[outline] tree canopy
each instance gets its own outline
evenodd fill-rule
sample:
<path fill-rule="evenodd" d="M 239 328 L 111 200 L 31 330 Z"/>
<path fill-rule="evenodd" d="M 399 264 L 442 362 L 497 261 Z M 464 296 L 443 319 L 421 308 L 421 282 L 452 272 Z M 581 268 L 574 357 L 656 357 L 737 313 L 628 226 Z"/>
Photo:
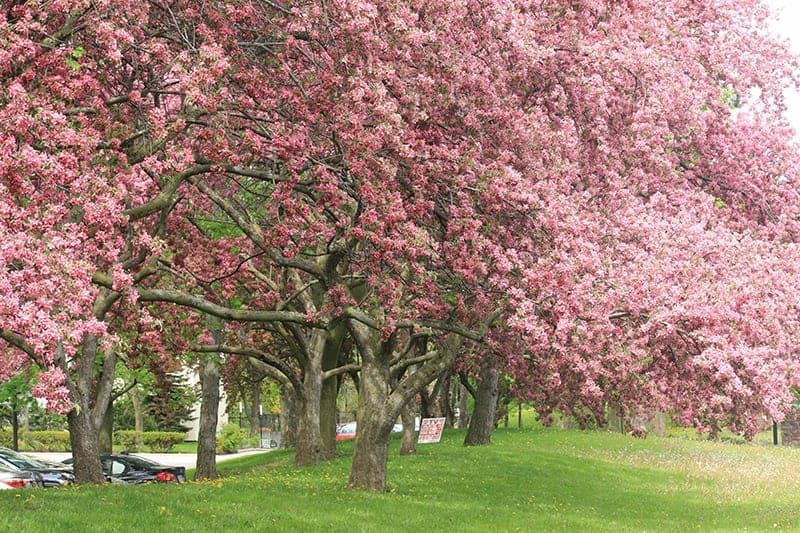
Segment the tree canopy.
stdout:
<path fill-rule="evenodd" d="M 782 90 L 797 79 L 796 62 L 783 44 L 764 32 L 767 9 L 758 1 L 561 0 L 547 3 L 518 0 L 391 2 L 381 0 L 152 2 L 63 0 L 55 2 L 12 2 L 0 15 L 0 125 L 0 339 L 5 343 L 0 378 L 13 375 L 31 358 L 43 369 L 41 391 L 57 408 L 68 412 L 89 389 L 95 350 L 115 355 L 126 329 L 137 328 L 158 345 L 165 320 L 186 333 L 183 349 L 236 350 L 197 336 L 199 317 L 143 305 L 146 301 L 176 304 L 229 320 L 231 337 L 247 323 L 267 324 L 293 354 L 302 376 L 278 357 L 271 363 L 304 397 L 319 398 L 323 381 L 345 363 L 327 358 L 347 331 L 360 355 L 363 443 L 382 442 L 403 403 L 467 349 L 446 335 L 471 339 L 471 365 L 490 358 L 514 376 L 516 386 L 546 416 L 554 409 L 602 420 L 609 404 L 672 410 L 685 423 L 707 428 L 726 424 L 748 435 L 787 410 L 798 378 L 798 153 L 785 117 Z M 353 486 L 382 488 L 355 476 Z M 391 408 L 370 422 L 377 404 Z"/>

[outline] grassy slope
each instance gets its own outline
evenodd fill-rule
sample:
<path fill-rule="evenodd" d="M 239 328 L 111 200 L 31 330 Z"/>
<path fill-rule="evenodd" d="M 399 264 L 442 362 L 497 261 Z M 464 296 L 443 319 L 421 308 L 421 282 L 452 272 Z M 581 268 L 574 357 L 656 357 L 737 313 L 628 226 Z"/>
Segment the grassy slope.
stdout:
<path fill-rule="evenodd" d="M 343 531 L 585 531 L 800 530 L 800 506 L 796 502 L 800 480 L 800 450 L 752 445 L 720 444 L 674 438 L 635 439 L 612 433 L 547 430 L 498 430 L 490 448 L 462 448 L 463 432 L 447 432 L 441 444 L 420 446 L 418 456 L 399 458 L 395 440 L 389 466 L 390 491 L 385 494 L 367 494 L 345 490 L 352 442 L 342 445 L 342 457 L 314 468 L 292 468 L 290 452 L 279 452 L 233 460 L 219 465 L 227 477 L 219 481 L 176 486 L 82 487 L 63 490 L 0 491 L 0 531 L 15 531 Z"/>

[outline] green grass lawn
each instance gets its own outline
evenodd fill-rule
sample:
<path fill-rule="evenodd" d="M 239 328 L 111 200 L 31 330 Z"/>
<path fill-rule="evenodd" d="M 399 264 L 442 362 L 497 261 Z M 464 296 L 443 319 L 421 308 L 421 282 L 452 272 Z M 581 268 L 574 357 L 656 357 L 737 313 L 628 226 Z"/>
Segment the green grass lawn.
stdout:
<path fill-rule="evenodd" d="M 168 453 L 197 453 L 197 442 L 184 441 L 176 444 L 170 449 Z"/>
<path fill-rule="evenodd" d="M 399 458 L 395 439 L 389 465 L 390 491 L 379 495 L 345 490 L 353 443 L 341 444 L 341 458 L 312 468 L 294 468 L 290 452 L 278 451 L 221 462 L 222 480 L 174 485 L 82 487 L 63 489 L 0 492 L 0 531 L 322 531 L 326 532 L 383 531 L 733 531 L 800 530 L 800 449 L 651 437 L 641 440 L 614 433 L 527 429 L 500 429 L 488 448 L 463 448 L 461 431 L 446 432 L 441 444 L 421 445 L 417 456 Z"/>

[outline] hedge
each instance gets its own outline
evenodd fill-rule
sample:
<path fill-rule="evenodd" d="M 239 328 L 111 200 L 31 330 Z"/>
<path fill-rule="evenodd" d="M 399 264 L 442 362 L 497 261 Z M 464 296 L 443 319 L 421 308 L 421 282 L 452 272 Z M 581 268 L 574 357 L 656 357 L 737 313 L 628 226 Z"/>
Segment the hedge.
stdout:
<path fill-rule="evenodd" d="M 185 434 L 178 432 L 138 432 L 131 430 L 127 431 L 118 431 L 114 433 L 113 444 L 120 447 L 125 451 L 134 452 L 148 450 L 152 452 L 166 452 L 172 449 L 174 445 L 185 440 Z M 19 431 L 19 449 L 29 451 L 52 452 L 67 452 L 71 450 L 71 446 L 68 431 Z M 10 428 L 0 428 L 0 447 L 12 448 L 13 444 L 13 434 Z"/>
<path fill-rule="evenodd" d="M 54 452 L 65 452 L 71 449 L 69 434 L 67 431 L 61 431 L 47 430 L 45 431 L 20 431 L 18 436 L 20 449 L 33 451 Z M 12 429 L 0 429 L 0 446 L 9 447 L 13 447 L 13 434 Z"/>
<path fill-rule="evenodd" d="M 146 448 L 153 452 L 166 452 L 173 448 L 175 444 L 185 441 L 185 433 L 175 432 L 138 432 L 131 430 L 122 430 L 114 433 L 114 444 L 123 448 L 124 451 L 135 452 L 142 451 Z"/>

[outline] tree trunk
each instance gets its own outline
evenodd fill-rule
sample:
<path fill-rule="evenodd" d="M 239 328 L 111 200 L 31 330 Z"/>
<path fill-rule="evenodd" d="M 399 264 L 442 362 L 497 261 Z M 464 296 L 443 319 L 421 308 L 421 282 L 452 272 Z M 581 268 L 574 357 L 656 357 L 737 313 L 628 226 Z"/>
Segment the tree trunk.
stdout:
<path fill-rule="evenodd" d="M 67 388 L 74 407 L 67 415 L 68 428 L 73 459 L 73 470 L 75 477 L 75 482 L 79 484 L 98 484 L 106 482 L 99 456 L 98 437 L 97 428 L 93 423 L 93 416 L 89 405 L 89 401 L 96 350 L 96 340 L 87 336 L 83 343 L 83 348 L 78 367 L 77 382 L 72 379 L 71 374 L 66 374 L 65 384 Z M 63 350 L 63 346 L 59 345 L 56 351 L 56 360 L 65 372 L 69 370 Z"/>
<path fill-rule="evenodd" d="M 19 449 L 19 419 L 17 410 L 13 407 L 11 415 L 12 431 L 12 446 L 13 450 L 18 451 Z"/>
<path fill-rule="evenodd" d="M 348 487 L 375 492 L 381 492 L 386 490 L 388 453 L 393 417 L 384 408 L 389 380 L 387 364 L 362 357 L 361 382 L 359 393 L 359 404 L 357 417 L 358 428 Z"/>
<path fill-rule="evenodd" d="M 320 432 L 323 454 L 324 458 L 334 458 L 336 453 L 336 424 L 337 400 L 339 389 L 337 377 L 330 377 L 323 381 L 320 396 L 319 414 L 320 418 Z M 322 355 L 321 368 L 322 372 L 336 368 L 339 362 L 343 342 L 347 332 L 343 324 L 339 324 L 325 334 L 325 342 Z"/>
<path fill-rule="evenodd" d="M 450 428 L 454 426 L 454 414 L 451 402 L 451 397 L 450 393 L 451 387 L 451 371 L 448 369 L 438 378 L 436 387 L 439 391 L 435 398 L 437 415 L 445 418 L 445 428 Z"/>
<path fill-rule="evenodd" d="M 67 417 L 71 449 L 74 461 L 73 470 L 77 483 L 104 483 L 105 479 L 99 457 L 100 453 L 98 445 L 97 434 L 91 424 L 88 407 L 82 409 L 77 407 L 68 413 Z"/>
<path fill-rule="evenodd" d="M 109 402 L 100 426 L 98 434 L 98 448 L 101 453 L 112 453 L 113 443 L 113 402 Z"/>
<path fill-rule="evenodd" d="M 488 445 L 495 425 L 495 417 L 499 392 L 498 387 L 499 374 L 496 369 L 487 366 L 481 369 L 479 382 L 477 386 L 474 411 L 471 417 L 464 443 L 465 446 L 473 446 Z"/>
<path fill-rule="evenodd" d="M 144 416 L 144 411 L 143 402 L 139 385 L 135 385 L 130 391 L 131 400 L 134 412 L 134 428 L 136 433 L 135 440 L 136 438 L 135 444 L 137 449 L 141 449 L 143 446 Z"/>
<path fill-rule="evenodd" d="M 458 427 L 462 428 L 467 427 L 469 423 L 468 402 L 468 393 L 467 389 L 463 385 L 459 383 L 459 406 Z"/>
<path fill-rule="evenodd" d="M 337 377 L 332 377 L 324 381 L 321 388 L 319 412 L 320 436 L 322 448 L 322 454 L 323 458 L 335 458 L 336 450 L 336 411 L 338 392 Z"/>
<path fill-rule="evenodd" d="M 194 480 L 214 479 L 217 477 L 216 464 L 216 438 L 220 393 L 219 389 L 220 381 L 220 371 L 216 355 L 209 355 L 200 368 L 201 396 L 201 409 L 199 423 L 198 440 L 197 463 Z"/>
<path fill-rule="evenodd" d="M 321 373 L 311 373 L 314 375 L 307 375 L 303 385 L 303 390 L 296 399 L 297 416 L 296 420 L 295 451 L 295 465 L 300 466 L 316 465 L 325 458 L 320 431 L 320 405 L 319 400 L 321 392 Z"/>
<path fill-rule="evenodd" d="M 260 444 L 260 437 L 259 433 L 260 429 L 260 423 L 261 389 L 261 382 L 253 383 L 251 392 L 252 400 L 248 410 L 248 419 L 250 426 L 249 437 L 259 437 L 259 446 Z"/>
<path fill-rule="evenodd" d="M 495 416 L 495 427 L 497 427 L 501 418 L 504 422 L 504 427 L 509 427 L 509 406 L 512 398 L 511 397 L 508 384 L 505 380 L 498 380 L 498 398 Z"/>
<path fill-rule="evenodd" d="M 98 351 L 98 338 L 92 335 L 84 335 L 80 353 L 74 361 L 68 363 L 62 344 L 57 345 L 54 359 L 65 375 L 65 384 L 74 408 L 67 414 L 67 418 L 73 461 L 73 468 L 76 483 L 104 483 L 105 479 L 99 456 L 98 430 L 111 398 L 115 372 L 116 354 L 113 350 L 101 356 L 101 368 L 97 373 Z M 103 320 L 107 312 L 119 298 L 120 294 L 101 288 L 93 307 L 93 315 L 99 320 Z M 94 399 L 94 410 L 89 406 Z"/>
<path fill-rule="evenodd" d="M 415 409 L 414 411 L 415 402 L 412 401 L 407 403 L 401 411 L 401 417 L 403 428 L 400 449 L 400 455 L 412 455 L 416 454 Z"/>
<path fill-rule="evenodd" d="M 295 446 L 296 440 L 297 417 L 296 402 L 296 394 L 292 386 L 281 385 L 280 392 L 280 401 L 281 411 L 280 416 L 281 438 L 281 448 L 291 448 Z"/>
<path fill-rule="evenodd" d="M 328 335 L 325 330 L 315 330 L 310 336 L 307 346 L 307 359 L 303 369 L 304 373 L 303 377 L 302 388 L 298 395 L 296 406 L 298 411 L 295 450 L 296 450 L 295 461 L 296 466 L 316 465 L 323 460 L 333 457 L 335 450 L 326 450 L 323 445 L 320 426 L 321 414 L 321 400 L 323 385 L 323 376 L 322 363 L 324 350 Z"/>
<path fill-rule="evenodd" d="M 452 412 L 449 408 L 449 394 L 450 372 L 451 371 L 447 370 L 438 376 L 434 385 L 430 392 L 426 390 L 420 392 L 421 400 L 421 416 L 424 418 L 437 418 L 442 417 L 446 418 L 446 427 L 452 427 Z"/>
<path fill-rule="evenodd" d="M 421 418 L 432 418 L 431 411 L 431 404 L 429 394 L 425 391 L 420 391 L 420 414 Z"/>
<path fill-rule="evenodd" d="M 418 393 L 439 375 L 454 364 L 456 355 L 460 351 L 461 339 L 455 336 L 439 344 L 438 355 L 404 374 L 400 381 L 392 380 L 390 369 L 392 358 L 392 341 L 382 341 L 380 330 L 372 330 L 360 322 L 353 320 L 348 325 L 361 357 L 361 375 L 359 391 L 358 428 L 349 484 L 351 488 L 377 492 L 386 490 L 388 450 L 393 424 L 404 408 Z"/>

